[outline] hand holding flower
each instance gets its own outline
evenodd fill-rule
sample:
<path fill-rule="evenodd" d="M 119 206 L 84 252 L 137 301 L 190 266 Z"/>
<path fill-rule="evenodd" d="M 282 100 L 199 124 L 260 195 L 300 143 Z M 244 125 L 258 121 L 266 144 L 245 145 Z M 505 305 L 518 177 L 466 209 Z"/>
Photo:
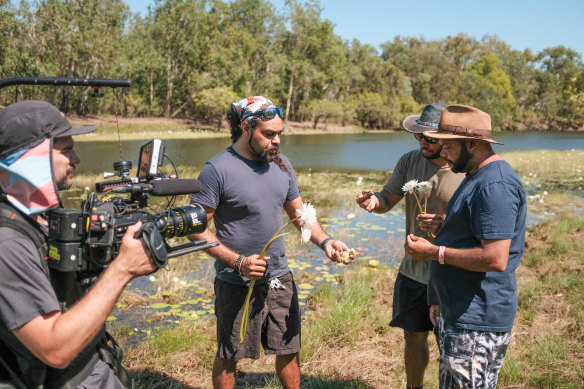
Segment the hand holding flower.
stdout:
<path fill-rule="evenodd" d="M 260 259 L 259 255 L 255 254 L 244 258 L 241 264 L 241 271 L 244 276 L 250 279 L 257 279 L 261 278 L 264 274 L 266 270 L 267 265 L 266 261 L 269 260 L 269 257 L 264 257 L 264 259 Z"/>
<path fill-rule="evenodd" d="M 302 203 L 302 209 L 296 209 L 298 216 L 290 220 L 277 230 L 269 241 L 265 245 L 262 251 L 257 257 L 257 261 L 262 261 L 260 258 L 269 258 L 265 256 L 272 243 L 277 239 L 285 235 L 289 234 L 289 232 L 281 232 L 290 224 L 299 221 L 301 236 L 301 241 L 305 243 L 310 240 L 312 233 L 310 225 L 317 222 L 316 211 L 314 206 L 309 203 Z M 243 316 L 240 327 L 240 345 L 243 344 L 245 337 L 249 315 L 249 308 L 250 300 L 255 283 L 255 280 L 261 277 L 252 278 L 248 287 L 248 291 L 244 305 Z M 251 264 L 245 268 L 250 271 L 249 275 L 256 275 L 261 273 L 262 277 L 265 272 L 265 260 L 263 270 L 260 265 L 258 267 L 256 261 L 251 262 L 247 262 Z M 255 272 L 251 273 L 252 265 Z M 242 273 L 247 276 L 246 272 Z"/>
<path fill-rule="evenodd" d="M 418 219 L 420 229 L 425 232 L 435 235 L 440 228 L 444 220 L 444 215 L 440 214 L 433 214 L 423 213 L 417 215 L 417 221 Z"/>

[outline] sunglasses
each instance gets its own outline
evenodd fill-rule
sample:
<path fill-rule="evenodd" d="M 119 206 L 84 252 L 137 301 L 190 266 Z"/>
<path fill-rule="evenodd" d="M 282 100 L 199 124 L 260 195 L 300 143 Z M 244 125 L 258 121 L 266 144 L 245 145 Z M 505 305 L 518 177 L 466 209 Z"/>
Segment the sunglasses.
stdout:
<path fill-rule="evenodd" d="M 422 139 L 426 141 L 426 142 L 430 144 L 434 144 L 438 142 L 438 139 L 432 138 L 427 137 L 420 133 L 415 133 L 414 136 L 418 141 L 422 141 Z"/>
<path fill-rule="evenodd" d="M 242 117 L 241 121 L 243 121 L 251 117 L 257 117 L 260 121 L 266 120 L 270 120 L 278 116 L 283 119 L 282 108 L 278 107 L 270 107 L 272 108 L 268 108 L 261 110 L 257 111 L 243 117 Z"/>

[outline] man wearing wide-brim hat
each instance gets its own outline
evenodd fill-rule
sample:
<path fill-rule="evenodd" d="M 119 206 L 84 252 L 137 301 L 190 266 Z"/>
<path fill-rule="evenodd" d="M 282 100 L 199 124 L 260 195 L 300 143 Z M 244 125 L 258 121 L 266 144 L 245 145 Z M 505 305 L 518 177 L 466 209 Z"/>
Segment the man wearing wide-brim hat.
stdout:
<path fill-rule="evenodd" d="M 476 108 L 462 105 L 451 105 L 446 108 L 436 130 L 424 132 L 425 136 L 438 139 L 442 147 L 441 157 L 445 159 L 454 171 L 466 173 L 466 177 L 448 204 L 446 217 L 433 243 L 414 235 L 407 236 L 406 249 L 415 260 L 430 261 L 429 302 L 439 305 L 441 319 L 440 340 L 442 352 L 440 366 L 440 388 L 467 387 L 495 388 L 499 371 L 502 365 L 509 342 L 517 306 L 515 270 L 519 264 L 524 248 L 526 213 L 526 196 L 520 180 L 509 164 L 493 151 L 491 144 L 502 144 L 492 139 L 491 120 L 488 114 Z"/>
<path fill-rule="evenodd" d="M 412 134 L 419 143 L 416 149 L 407 152 L 401 156 L 387 182 L 378 193 L 369 189 L 361 191 L 356 199 L 358 205 L 369 212 L 382 213 L 388 212 L 403 199 L 405 203 L 406 235 L 411 234 L 431 238 L 425 231 L 430 231 L 431 223 L 441 223 L 446 210 L 446 205 L 465 175 L 453 173 L 445 160 L 440 157 L 441 147 L 437 140 L 424 136 L 422 132 L 438 128 L 440 119 L 447 105 L 443 103 L 433 103 L 425 106 L 421 114 L 408 116 L 403 122 L 403 128 Z M 428 338 L 430 331 L 437 329 L 430 318 L 430 307 L 427 300 L 427 289 L 430 263 L 423 261 L 416 261 L 408 253 L 404 253 L 394 287 L 392 320 L 388 325 L 403 329 L 404 343 L 404 359 L 407 388 L 422 388 L 425 371 L 429 362 L 429 351 Z M 423 214 L 413 194 L 408 193 L 404 194 L 404 186 L 413 180 L 427 183 L 431 190 L 425 200 L 421 200 L 426 206 Z M 425 217 L 424 222 L 420 223 L 419 217 Z"/>

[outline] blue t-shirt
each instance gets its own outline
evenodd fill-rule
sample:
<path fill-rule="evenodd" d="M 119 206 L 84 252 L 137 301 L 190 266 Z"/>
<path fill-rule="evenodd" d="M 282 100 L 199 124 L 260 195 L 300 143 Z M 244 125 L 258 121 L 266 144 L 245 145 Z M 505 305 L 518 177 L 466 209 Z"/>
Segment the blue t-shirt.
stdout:
<path fill-rule="evenodd" d="M 300 194 L 292 166 L 286 156 L 280 155 L 289 169 L 285 170 L 273 162 L 269 163 L 246 159 L 238 154 L 230 147 L 218 154 L 206 163 L 198 178 L 202 186 L 201 191 L 192 195 L 191 200 L 215 209 L 214 220 L 217 236 L 220 242 L 229 248 L 246 256 L 260 253 L 265 245 L 279 228 L 283 226 L 282 210 L 285 202 L 298 198 Z M 272 243 L 266 255 L 270 257 L 265 275 L 255 283 L 264 283 L 272 278 L 282 276 L 289 271 L 285 250 L 284 238 L 280 237 Z M 216 275 L 220 280 L 233 284 L 246 285 L 250 279 L 240 277 L 232 268 L 217 260 L 215 263 Z"/>
<path fill-rule="evenodd" d="M 434 245 L 460 249 L 481 247 L 480 240 L 511 239 L 508 262 L 505 272 L 475 272 L 432 261 L 430 269 L 430 292 L 438 297 L 442 318 L 449 324 L 462 328 L 481 331 L 504 332 L 512 330 L 517 304 L 515 270 L 518 266 L 524 249 L 527 204 L 524 189 L 517 175 L 506 161 L 495 161 L 484 166 L 473 174 L 466 177 L 448 203 L 446 219 L 434 241 Z"/>

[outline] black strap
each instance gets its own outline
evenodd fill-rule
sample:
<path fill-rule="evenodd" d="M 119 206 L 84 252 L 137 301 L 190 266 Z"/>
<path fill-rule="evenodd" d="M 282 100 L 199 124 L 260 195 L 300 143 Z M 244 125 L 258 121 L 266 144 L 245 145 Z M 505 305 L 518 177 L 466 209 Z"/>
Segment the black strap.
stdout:
<path fill-rule="evenodd" d="M 100 358 L 111 367 L 117 377 L 127 389 L 133 389 L 133 381 L 129 374 L 123 367 L 121 363 L 123 356 L 122 350 L 110 334 L 104 331 L 104 336 L 100 339 L 95 347 L 89 358 L 83 357 L 82 367 L 73 369 L 55 379 L 50 379 L 49 387 L 53 388 L 74 389 L 91 373 L 97 362 Z M 0 227 L 9 227 L 30 238 L 39 252 L 40 260 L 46 274 L 50 281 L 53 274 L 49 269 L 47 262 L 45 258 L 48 252 L 48 247 L 45 235 L 36 221 L 21 213 L 9 204 L 0 200 Z M 20 377 L 18 365 L 10 367 L 11 360 L 4 352 L 0 352 L 0 365 L 7 369 L 13 381 L 17 384 L 16 388 L 27 388 Z M 9 349 L 2 347 L 5 352 Z"/>
<path fill-rule="evenodd" d="M 48 252 L 48 247 L 45 235 L 36 221 L 22 213 L 10 205 L 0 201 L 0 226 L 5 227 L 10 227 L 28 237 L 32 240 L 39 253 L 41 264 L 48 278 L 49 274 L 49 270 L 47 262 L 45 258 Z"/>
<path fill-rule="evenodd" d="M 0 357 L 0 365 L 8 372 L 10 376 L 12 381 L 7 382 L 5 381 L 1 381 L 0 384 L 0 389 L 4 386 L 7 388 L 12 387 L 13 387 L 17 389 L 27 389 L 25 385 L 20 378 L 4 359 Z"/>
<path fill-rule="evenodd" d="M 134 384 L 133 380 L 126 369 L 122 365 L 121 363 L 123 359 L 123 351 L 112 336 L 106 331 L 104 335 L 103 341 L 98 347 L 98 351 L 100 358 L 112 368 L 115 374 L 122 383 L 126 389 L 134 389 Z"/>

